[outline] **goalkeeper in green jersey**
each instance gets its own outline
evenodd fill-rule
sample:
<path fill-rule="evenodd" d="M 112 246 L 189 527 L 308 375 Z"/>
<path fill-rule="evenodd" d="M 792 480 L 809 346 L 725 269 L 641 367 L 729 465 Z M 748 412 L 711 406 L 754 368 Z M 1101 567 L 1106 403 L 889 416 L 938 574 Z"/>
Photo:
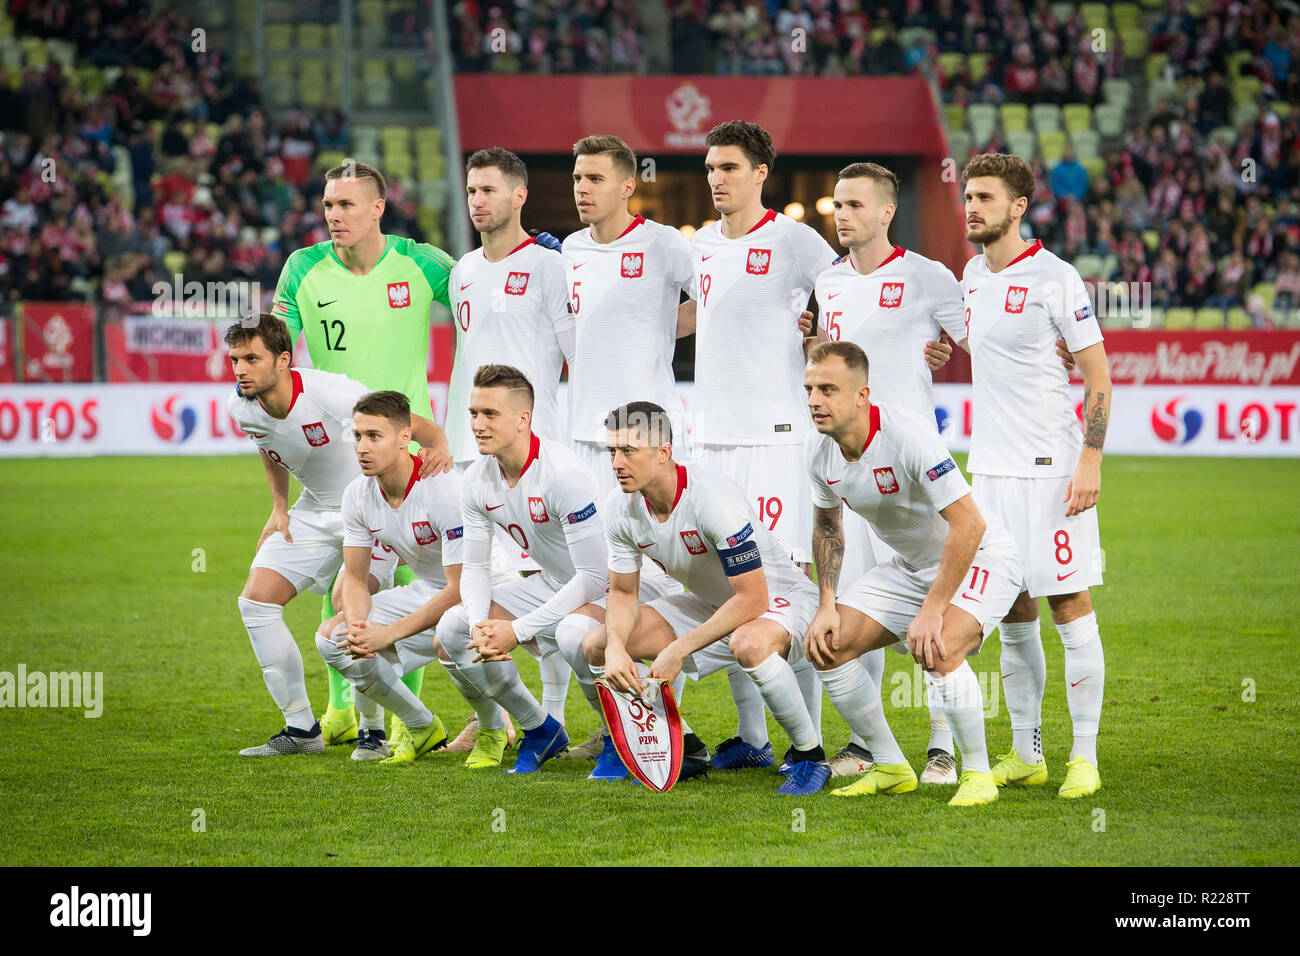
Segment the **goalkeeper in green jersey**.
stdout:
<path fill-rule="evenodd" d="M 331 239 L 293 252 L 287 259 L 279 277 L 272 312 L 286 321 L 293 342 L 303 333 L 314 368 L 344 374 L 376 390 L 395 389 L 408 397 L 412 413 L 433 419 L 426 371 L 429 346 L 430 310 L 434 300 L 449 307 L 447 286 L 454 258 L 432 245 L 381 233 L 380 225 L 388 192 L 383 175 L 371 165 L 349 160 L 325 173 L 323 208 Z M 326 744 L 340 743 L 358 736 L 358 722 L 350 684 L 330 668 L 330 703 L 319 724 Z M 378 705 L 358 698 L 356 702 L 369 724 L 380 719 Z M 421 693 L 423 668 L 402 678 L 415 695 Z M 335 616 L 333 593 L 323 598 L 322 621 Z M 388 737 L 394 745 L 405 731 L 394 714 Z M 409 568 L 401 566 L 394 583 L 401 585 L 413 579 Z"/>

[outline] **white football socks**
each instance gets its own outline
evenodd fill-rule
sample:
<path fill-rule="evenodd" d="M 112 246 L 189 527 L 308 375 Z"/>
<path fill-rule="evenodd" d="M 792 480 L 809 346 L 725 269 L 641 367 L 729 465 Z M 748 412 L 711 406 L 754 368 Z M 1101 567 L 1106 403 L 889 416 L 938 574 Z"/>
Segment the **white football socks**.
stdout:
<path fill-rule="evenodd" d="M 930 738 L 927 750 L 941 750 L 951 754 L 954 750 L 954 734 L 942 708 L 930 707 Z"/>
<path fill-rule="evenodd" d="M 804 704 L 812 723 L 819 747 L 822 741 L 821 726 L 823 689 L 811 660 L 803 659 L 792 667 Z"/>
<path fill-rule="evenodd" d="M 1095 613 L 1091 613 L 1067 623 L 1056 626 L 1064 647 L 1066 694 L 1073 725 L 1074 737 L 1070 758 L 1084 756 L 1093 766 L 1097 765 L 1096 745 L 1103 699 L 1105 672 L 1104 657 Z"/>
<path fill-rule="evenodd" d="M 1001 644 L 1000 666 L 1002 691 L 1011 720 L 1014 750 L 1021 760 L 1031 764 L 1040 762 L 1043 758 L 1041 746 L 1041 709 L 1046 680 L 1046 666 L 1041 640 L 1039 619 L 1028 622 L 1010 623 L 1003 621 L 1000 626 Z"/>
<path fill-rule="evenodd" d="M 438 642 L 455 663 L 461 676 L 472 684 L 480 693 L 494 700 L 503 707 L 526 732 L 542 725 L 547 717 L 546 712 L 524 683 L 513 660 L 474 663 L 474 658 L 478 656 L 477 650 L 469 647 L 471 628 L 463 606 L 456 606 L 444 613 L 437 626 Z M 480 715 L 480 727 L 484 718 Z"/>
<path fill-rule="evenodd" d="M 968 662 L 964 661 L 958 668 L 944 677 L 930 670 L 925 672 L 929 688 L 928 700 L 931 714 L 941 713 L 947 717 L 946 726 L 951 728 L 951 737 L 955 739 L 961 755 L 961 767 L 963 771 L 990 772 L 990 767 L 986 747 L 982 696 L 976 677 Z"/>
<path fill-rule="evenodd" d="M 572 671 L 588 704 L 598 715 L 602 714 L 593 674 L 582 649 L 584 638 L 600 624 L 590 617 L 579 614 L 570 614 L 560 621 L 556 628 L 556 640 L 559 650 L 558 656 L 562 656 Z M 558 716 L 547 706 L 544 694 L 543 706 L 553 715 L 562 720 L 562 714 Z"/>
<path fill-rule="evenodd" d="M 384 712 L 382 707 L 376 702 L 358 691 L 354 687 L 353 692 L 354 701 L 359 714 L 359 729 L 372 731 L 384 730 Z"/>
<path fill-rule="evenodd" d="M 305 684 L 304 668 L 301 654 L 284 620 L 282 605 L 253 601 L 240 597 L 238 601 L 239 610 L 264 677 L 267 688 L 289 727 L 308 731 L 315 723 Z"/>
<path fill-rule="evenodd" d="M 743 669 L 760 691 L 764 702 L 797 750 L 805 751 L 820 747 L 820 736 L 808 712 L 799 682 L 789 663 L 778 654 L 774 653 L 755 667 Z"/>
<path fill-rule="evenodd" d="M 905 763 L 905 758 L 890 729 L 883 710 L 879 689 L 871 680 L 859 659 L 854 659 L 836 668 L 817 672 L 832 703 L 851 728 L 865 743 L 877 763 L 891 765 Z"/>
<path fill-rule="evenodd" d="M 569 689 L 571 669 L 569 663 L 558 653 L 553 653 L 544 657 L 539 664 L 543 687 L 542 706 L 547 713 L 563 724 L 565 720 L 565 706 Z"/>
<path fill-rule="evenodd" d="M 859 659 L 863 664 L 870 678 L 880 691 L 882 686 L 885 663 L 884 648 L 878 648 L 861 655 Z M 850 735 L 850 743 L 864 749 L 868 749 L 866 742 L 855 732 Z"/>
<path fill-rule="evenodd" d="M 440 660 L 453 684 L 477 715 L 480 729 L 495 730 L 505 729 L 505 718 L 499 705 L 479 691 L 472 682 L 465 678 L 454 661 Z"/>
<path fill-rule="evenodd" d="M 754 683 L 737 662 L 727 666 L 726 672 L 733 699 L 736 705 L 738 722 L 737 735 L 745 742 L 760 749 L 770 741 L 762 696 Z"/>
<path fill-rule="evenodd" d="M 395 668 L 381 654 L 371 658 L 352 658 L 343 650 L 334 646 L 346 629 L 341 624 L 335 634 L 327 638 L 317 633 L 317 647 L 326 662 L 349 680 L 354 690 L 366 695 L 373 701 L 399 717 L 407 727 L 414 730 L 428 727 L 433 721 L 433 714 L 403 683 Z"/>

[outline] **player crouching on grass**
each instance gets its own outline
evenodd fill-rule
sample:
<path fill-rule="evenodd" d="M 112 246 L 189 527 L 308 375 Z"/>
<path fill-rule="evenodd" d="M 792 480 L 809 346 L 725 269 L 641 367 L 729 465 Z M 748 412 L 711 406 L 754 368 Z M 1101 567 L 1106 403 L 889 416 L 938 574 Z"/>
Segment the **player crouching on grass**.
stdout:
<path fill-rule="evenodd" d="M 816 589 L 765 525 L 755 522 L 744 493 L 726 477 L 703 466 L 679 464 L 673 460 L 671 426 L 665 409 L 650 402 L 633 402 L 612 411 L 606 421 L 612 465 L 621 490 L 607 498 L 605 509 L 611 586 L 604 626 L 591 631 L 582 645 L 592 671 L 620 691 L 641 693 L 636 660 L 652 661 L 649 676 L 672 682 L 682 671 L 698 679 L 737 663 L 758 688 L 762 699 L 791 740 L 790 771 L 777 792 L 799 796 L 819 792 L 831 776 L 815 725 L 802 696 L 792 665 L 801 659 L 800 639 L 816 614 Z M 637 604 L 643 556 L 648 557 L 689 591 Z"/>
<path fill-rule="evenodd" d="M 832 791 L 837 796 L 902 793 L 916 789 L 917 779 L 889 729 L 878 689 L 858 657 L 867 651 L 892 645 L 910 652 L 925 669 L 932 709 L 942 709 L 962 757 L 962 773 L 951 806 L 992 803 L 998 796 L 986 749 L 981 691 L 966 658 L 977 651 L 1014 602 L 1022 585 L 1022 567 L 1015 545 L 996 515 L 979 510 L 956 463 L 929 422 L 903 410 L 871 403 L 866 354 L 853 342 L 828 342 L 811 349 L 804 373 L 808 404 L 816 431 L 806 442 L 815 511 L 813 541 L 821 596 L 820 607 L 803 641 L 834 706 L 854 731 L 866 740 L 875 760 L 872 770 L 852 785 Z M 841 503 L 864 518 L 895 554 L 844 588 L 839 582 L 844 553 Z"/>
<path fill-rule="evenodd" d="M 224 335 L 237 387 L 227 402 L 230 416 L 259 448 L 272 495 L 273 511 L 262 532 L 246 584 L 239 597 L 240 612 L 268 688 L 285 719 L 285 727 L 264 745 L 243 749 L 240 755 L 253 757 L 324 753 L 325 743 L 308 701 L 301 654 L 282 617 L 284 606 L 303 589 L 327 592 L 343 560 L 343 521 L 340 509 L 344 489 L 359 472 L 352 448 L 352 406 L 370 389 L 344 375 L 290 367 L 292 343 L 285 322 L 264 312 L 232 325 Z M 422 446 L 423 472 L 441 471 L 451 466 L 442 429 L 430 420 L 415 415 L 410 431 Z M 371 591 L 391 581 L 398 561 L 384 554 L 372 562 L 368 547 L 359 580 Z M 288 480 L 290 473 L 303 485 L 303 492 L 292 508 L 288 508 Z"/>
<path fill-rule="evenodd" d="M 409 453 L 412 417 L 408 398 L 398 391 L 379 391 L 362 396 L 353 409 L 354 448 L 361 472 L 344 490 L 342 505 L 344 527 L 342 612 L 320 626 L 316 642 L 323 659 L 351 682 L 360 712 L 360 731 L 354 759 L 381 759 L 387 765 L 407 764 L 446 743 L 447 735 L 440 721 L 400 679 L 436 658 L 435 628 L 445 611 L 460 602 L 462 524 L 459 499 L 461 478 L 455 471 L 420 478 L 420 461 Z M 372 596 L 364 581 L 374 545 L 393 552 L 411 568 L 415 580 Z M 405 727 L 388 757 L 381 706 L 397 714 Z"/>

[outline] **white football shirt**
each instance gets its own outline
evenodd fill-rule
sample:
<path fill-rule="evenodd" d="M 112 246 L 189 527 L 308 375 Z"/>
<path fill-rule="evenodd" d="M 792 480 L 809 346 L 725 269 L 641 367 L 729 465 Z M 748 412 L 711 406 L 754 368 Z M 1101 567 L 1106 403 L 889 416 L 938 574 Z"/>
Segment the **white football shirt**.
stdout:
<path fill-rule="evenodd" d="M 273 418 L 258 399 L 245 399 L 236 388 L 228 400 L 228 412 L 237 425 L 273 460 L 284 466 L 304 488 L 294 507 L 315 510 L 339 511 L 344 490 L 360 472 L 353 445 L 352 410 L 356 402 L 372 389 L 344 375 L 311 369 L 292 368 L 293 396 L 289 411 L 283 420 Z"/>
<path fill-rule="evenodd" d="M 568 264 L 570 302 L 576 319 L 576 346 L 569 387 L 572 395 L 570 433 L 574 440 L 606 444 L 605 418 L 611 410 L 632 401 L 651 401 L 668 410 L 674 433 L 684 439 L 682 401 L 677 392 L 672 367 L 680 293 L 692 282 L 691 244 L 677 229 L 638 217 L 621 236 L 606 244 L 595 241 L 589 227 L 566 238 L 563 247 Z"/>
<path fill-rule="evenodd" d="M 969 260 L 963 275 L 969 346 L 972 358 L 973 410 L 971 445 L 967 468 L 973 474 L 1025 477 L 1069 477 L 1077 463 L 1083 441 L 1066 372 L 1055 351 L 1055 340 L 1062 336 L 1073 353 L 1101 342 L 1103 337 L 1079 272 L 1037 242 L 995 275 L 989 271 L 983 253 Z"/>
<path fill-rule="evenodd" d="M 884 543 L 890 546 L 907 566 L 916 571 L 939 566 L 949 525 L 939 512 L 972 491 L 931 422 L 904 410 L 871 404 L 870 429 L 862 456 L 855 462 L 848 462 L 832 438 L 813 431 L 808 437 L 806 448 L 815 506 L 825 509 L 835 508 L 842 502 L 866 520 Z M 980 546 L 1015 546 L 996 515 L 982 511 L 987 528 Z"/>
<path fill-rule="evenodd" d="M 376 543 L 393 551 L 409 566 L 416 577 L 440 589 L 446 585 L 445 567 L 462 564 L 463 525 L 460 507 L 461 476 L 454 471 L 419 479 L 420 460 L 412 455 L 413 471 L 401 505 L 395 509 L 386 500 L 377 478 L 362 474 L 352 480 L 343 494 L 344 543 L 345 547 L 369 547 Z"/>
<path fill-rule="evenodd" d="M 482 456 L 472 463 L 462 478 L 461 505 L 467 542 L 490 542 L 494 524 L 502 528 L 539 565 L 543 579 L 557 590 L 574 576 L 575 566 L 569 550 L 572 543 L 604 534 L 594 499 L 597 481 L 566 444 L 533 435 L 529 458 L 514 489 L 507 485 L 495 456 Z"/>
<path fill-rule="evenodd" d="M 801 442 L 810 425 L 803 388 L 804 351 L 797 321 L 812 293 L 817 275 L 833 263 L 837 255 L 820 234 L 808 226 L 770 210 L 748 233 L 735 239 L 724 238 L 719 221 L 697 231 L 692 244 L 694 268 L 691 292 L 697 303 L 694 442 L 727 445 L 795 444 Z"/>
<path fill-rule="evenodd" d="M 640 493 L 612 492 L 605 502 L 607 540 L 611 572 L 625 574 L 639 571 L 645 555 L 692 593 L 717 608 L 735 595 L 727 578 L 761 567 L 767 580 L 770 598 L 805 590 L 815 601 L 817 587 L 803 574 L 764 525 L 756 523 L 742 492 L 725 476 L 699 465 L 678 465 L 678 495 L 668 519 L 662 523 L 650 513 L 648 503 Z"/>
<path fill-rule="evenodd" d="M 546 438 L 564 439 L 558 405 L 558 386 L 565 360 L 571 358 L 574 322 L 568 305 L 567 266 L 564 256 L 529 239 L 495 264 L 486 260 L 481 246 L 457 261 L 450 274 L 448 288 L 457 339 L 449 388 L 446 430 L 453 458 L 459 462 L 479 457 L 472 433 L 468 410 L 475 372 L 485 364 L 500 364 L 517 368 L 527 376 L 534 389 L 533 431 Z"/>
<path fill-rule="evenodd" d="M 850 254 L 843 257 L 817 277 L 815 289 L 820 311 L 819 323 L 831 341 L 850 341 L 860 346 L 868 357 L 871 398 L 933 420 L 934 406 L 932 373 L 924 356 L 925 342 L 938 340 L 943 330 L 957 343 L 965 338 L 964 307 L 960 287 L 952 273 L 942 264 L 895 245 L 893 253 L 868 275 L 858 274 Z"/>

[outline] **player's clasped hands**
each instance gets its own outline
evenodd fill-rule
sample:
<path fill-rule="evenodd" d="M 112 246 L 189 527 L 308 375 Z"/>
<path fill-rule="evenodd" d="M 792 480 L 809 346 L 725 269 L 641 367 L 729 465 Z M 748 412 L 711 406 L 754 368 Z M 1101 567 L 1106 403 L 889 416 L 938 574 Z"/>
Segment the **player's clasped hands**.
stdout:
<path fill-rule="evenodd" d="M 952 352 L 952 345 L 944 341 L 927 341 L 925 345 L 925 355 L 929 368 L 933 371 L 942 368 L 950 359 Z"/>
<path fill-rule="evenodd" d="M 804 653 L 817 665 L 827 665 L 831 660 L 832 652 L 838 649 L 840 621 L 838 612 L 834 608 L 818 610 L 804 637 Z"/>
<path fill-rule="evenodd" d="M 472 663 L 508 661 L 511 653 L 519 644 L 510 621 L 502 620 L 485 620 L 475 625 L 472 631 L 472 638 L 469 646 L 478 651 L 478 655 Z"/>
<path fill-rule="evenodd" d="M 941 637 L 943 618 L 941 613 L 923 607 L 908 627 L 907 632 L 907 644 L 915 660 L 928 670 L 932 670 L 938 662 L 947 656 Z"/>
<path fill-rule="evenodd" d="M 430 476 L 444 473 L 450 470 L 454 464 L 454 460 L 450 453 L 430 448 L 420 448 L 418 454 L 422 463 L 419 470 L 419 478 L 423 479 Z"/>
<path fill-rule="evenodd" d="M 395 642 L 390 638 L 386 627 L 363 620 L 349 623 L 346 640 L 336 645 L 338 648 L 346 650 L 353 658 L 371 658 Z"/>

